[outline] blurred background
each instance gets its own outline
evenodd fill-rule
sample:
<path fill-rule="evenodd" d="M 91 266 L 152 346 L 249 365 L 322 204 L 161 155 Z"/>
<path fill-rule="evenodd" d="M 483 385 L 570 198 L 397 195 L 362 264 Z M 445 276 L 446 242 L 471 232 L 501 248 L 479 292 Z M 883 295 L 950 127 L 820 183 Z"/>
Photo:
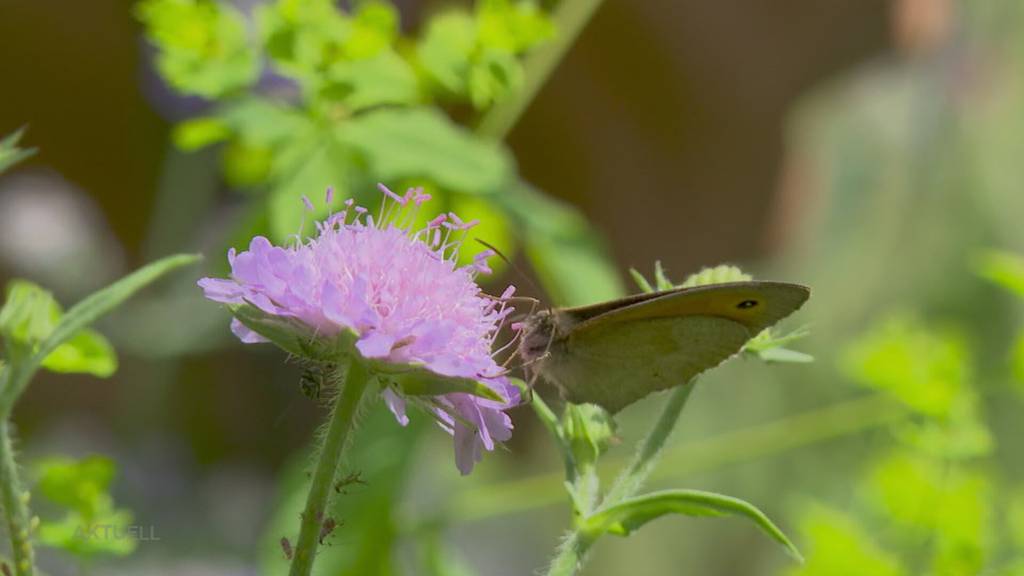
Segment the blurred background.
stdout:
<path fill-rule="evenodd" d="M 400 0 L 394 13 L 341 2 L 377 46 L 369 57 L 332 39 L 333 29 L 287 4 L 0 0 L 0 135 L 28 126 L 21 142 L 39 152 L 0 177 L 0 281 L 26 277 L 52 290 L 66 306 L 147 261 L 178 251 L 202 252 L 207 260 L 149 290 L 97 326 L 119 350 L 120 368 L 112 378 L 41 374 L 14 411 L 23 466 L 55 454 L 110 456 L 119 466 L 112 494 L 158 541 L 140 541 L 131 555 L 80 561 L 54 550 L 40 553 L 47 574 L 284 574 L 280 538 L 294 530 L 311 439 L 325 411 L 299 392 L 300 368 L 270 346 L 244 346 L 230 337 L 227 312 L 202 299 L 194 280 L 226 272 L 225 252 L 260 231 L 281 239 L 299 228 L 302 193 L 318 200 L 328 184 L 345 196 L 373 198 L 373 183 L 426 185 L 449 208 L 488 219 L 477 235 L 500 247 L 515 265 L 497 265 L 491 290 L 511 282 L 548 305 L 582 304 L 634 291 L 627 270 L 650 273 L 659 259 L 676 282 L 705 266 L 734 262 L 758 277 L 808 283 L 814 296 L 789 325 L 808 325 L 811 335 L 793 346 L 816 357 L 814 364 L 774 366 L 738 359 L 701 379 L 652 485 L 715 490 L 758 504 L 809 558 L 800 568 L 751 525 L 735 519 L 665 518 L 626 539 L 601 539 L 584 574 L 1024 575 L 1024 339 L 1024 263 L 1024 196 L 1019 177 L 1024 138 L 1024 5 L 1011 0 L 966 4 L 946 0 L 715 2 L 606 0 L 578 37 L 560 23 L 557 2 L 540 2 L 537 13 L 483 13 L 471 4 Z M 321 556 L 317 574 L 529 574 L 544 566 L 570 521 L 558 454 L 528 407 L 515 410 L 516 436 L 463 479 L 453 466 L 450 439 L 422 417 L 400 429 L 378 405 L 360 432 L 353 461 L 369 484 L 352 488 L 338 515 L 344 521 Z M 664 397 L 656 395 L 628 408 L 619 419 L 621 442 L 606 457 L 609 475 L 646 431 Z M 475 60 L 451 75 L 446 42 L 463 30 L 453 13 L 476 19 Z M 568 50 L 531 102 L 520 97 L 542 68 L 530 59 L 562 41 Z M 302 58 L 327 45 L 347 67 Z M 520 28 L 502 28 L 486 18 L 519 18 Z"/>

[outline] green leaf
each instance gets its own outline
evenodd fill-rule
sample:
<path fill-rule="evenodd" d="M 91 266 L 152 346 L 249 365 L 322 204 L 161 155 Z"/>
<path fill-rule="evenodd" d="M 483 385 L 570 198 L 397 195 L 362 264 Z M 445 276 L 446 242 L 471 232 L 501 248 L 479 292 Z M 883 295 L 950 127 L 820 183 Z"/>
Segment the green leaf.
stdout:
<path fill-rule="evenodd" d="M 477 17 L 479 32 L 479 42 L 482 48 L 516 54 L 520 54 L 553 37 L 555 32 L 554 25 L 545 13 L 540 10 L 536 2 L 520 0 L 480 0 L 477 5 Z"/>
<path fill-rule="evenodd" d="M 348 111 L 353 113 L 369 108 L 384 105 L 399 105 L 416 103 L 420 97 L 418 80 L 411 66 L 403 59 L 391 50 L 385 50 L 372 57 L 340 62 L 332 66 L 325 75 L 327 81 L 318 95 L 324 99 L 343 102 Z"/>
<path fill-rule="evenodd" d="M 425 178 L 446 189 L 464 193 L 493 193 L 509 178 L 511 168 L 507 154 L 498 144 L 480 139 L 455 124 L 438 110 L 425 108 L 408 109 L 387 109 L 366 113 L 343 124 L 338 131 L 338 136 L 363 154 L 375 179 L 384 183 L 413 178 Z"/>
<path fill-rule="evenodd" d="M 503 402 L 507 400 L 482 382 L 468 378 L 442 376 L 422 367 L 411 365 L 397 365 L 390 363 L 370 361 L 371 369 L 379 373 L 385 373 L 387 378 L 406 396 L 436 396 L 451 393 L 464 393 L 499 402 Z"/>
<path fill-rule="evenodd" d="M 738 515 L 751 520 L 769 536 L 783 547 L 793 557 L 802 563 L 802 557 L 792 542 L 756 507 L 742 500 L 719 494 L 701 491 L 680 489 L 657 492 L 625 500 L 608 508 L 602 508 L 583 521 L 583 530 L 594 536 L 609 533 L 625 536 L 638 529 L 647 523 L 668 514 L 679 514 L 691 516 L 717 516 Z"/>
<path fill-rule="evenodd" d="M 110 285 L 90 295 L 69 309 L 60 319 L 52 331 L 38 346 L 32 355 L 11 368 L 7 387 L 0 391 L 0 416 L 5 418 L 35 372 L 48 356 L 97 319 L 115 308 L 144 287 L 164 275 L 178 268 L 198 261 L 200 257 L 196 255 L 178 255 L 167 257 L 147 265 Z"/>
<path fill-rule="evenodd" d="M 581 214 L 569 205 L 544 195 L 525 182 L 519 182 L 495 198 L 523 227 L 526 253 L 545 289 L 558 305 L 581 305 L 621 297 L 624 292 L 622 281 L 608 254 L 604 243 Z"/>
<path fill-rule="evenodd" d="M 801 530 L 809 542 L 808 546 L 810 553 L 805 564 L 787 571 L 786 576 L 897 576 L 904 576 L 906 572 L 896 557 L 881 549 L 872 539 L 871 534 L 843 512 L 816 505 L 803 512 L 801 520 Z"/>
<path fill-rule="evenodd" d="M 809 363 L 814 361 L 814 357 L 805 353 L 783 347 L 788 343 L 801 339 L 808 335 L 809 331 L 804 328 L 797 329 L 790 332 L 776 336 L 774 328 L 767 328 L 744 345 L 743 352 L 755 357 L 765 362 L 776 363 Z"/>
<path fill-rule="evenodd" d="M 42 496 L 68 510 L 63 519 L 56 521 L 44 519 L 39 528 L 40 543 L 85 558 L 99 554 L 126 555 L 134 551 L 137 541 L 127 530 L 133 518 L 129 511 L 115 508 L 109 492 L 117 467 L 111 459 L 99 456 L 90 456 L 79 460 L 65 457 L 48 458 L 35 465 L 39 478 L 38 491 Z"/>
<path fill-rule="evenodd" d="M 521 63 L 513 54 L 497 51 L 486 51 L 474 61 L 469 70 L 467 84 L 470 100 L 477 110 L 485 109 L 508 94 L 520 89 L 524 80 L 524 71 Z"/>
<path fill-rule="evenodd" d="M 1017 487 L 1011 497 L 1007 512 L 1007 521 L 1011 539 L 1019 549 L 1024 550 L 1024 484 Z"/>
<path fill-rule="evenodd" d="M 39 477 L 37 488 L 41 494 L 52 502 L 79 513 L 86 518 L 92 517 L 102 508 L 111 484 L 116 474 L 116 465 L 110 458 L 95 455 L 76 460 L 68 457 L 53 457 L 42 460 L 34 465 Z"/>
<path fill-rule="evenodd" d="M 1016 339 L 1013 345 L 1010 356 L 1011 373 L 1018 385 L 1019 390 L 1024 394 L 1024 331 Z"/>
<path fill-rule="evenodd" d="M 466 95 L 468 74 L 471 64 L 471 60 L 476 44 L 476 25 L 474 19 L 469 14 L 459 11 L 450 11 L 434 16 L 428 21 L 425 33 L 417 49 L 420 63 L 430 78 L 452 95 Z"/>
<path fill-rule="evenodd" d="M 116 354 L 112 346 L 101 334 L 89 329 L 84 329 L 75 334 L 71 339 L 57 347 L 54 351 L 43 360 L 42 367 L 55 372 L 68 373 L 86 373 L 103 378 L 111 376 L 117 369 L 118 364 Z"/>
<path fill-rule="evenodd" d="M 841 364 L 847 374 L 864 386 L 887 391 L 914 410 L 933 417 L 942 417 L 950 414 L 963 395 L 971 393 L 967 385 L 971 370 L 969 353 L 963 339 L 954 331 L 925 326 L 913 317 L 906 315 L 893 315 L 871 329 L 847 348 L 843 355 Z"/>
<path fill-rule="evenodd" d="M 268 206 L 271 229 L 274 239 L 281 242 L 295 235 L 326 212 L 327 207 L 322 207 L 310 214 L 305 210 L 302 198 L 320 199 L 328 187 L 333 187 L 337 195 L 343 198 L 350 195 L 355 159 L 351 146 L 328 133 L 317 133 L 295 139 L 279 152 L 273 168 L 275 184 L 270 193 Z M 354 199 L 359 202 L 358 196 Z"/>
<path fill-rule="evenodd" d="M 35 154 L 36 148 L 24 149 L 18 148 L 17 144 L 25 132 L 25 128 L 23 127 L 0 140 L 0 174 L 15 164 Z"/>
<path fill-rule="evenodd" d="M 1008 252 L 990 251 L 978 256 L 974 264 L 976 270 L 979 275 L 1013 292 L 1019 296 L 1024 298 L 1024 257 Z"/>
<path fill-rule="evenodd" d="M 172 140 L 178 148 L 187 151 L 194 151 L 227 139 L 231 133 L 229 126 L 223 119 L 216 117 L 200 117 L 184 121 L 175 126 L 172 133 Z"/>
<path fill-rule="evenodd" d="M 308 117 L 302 112 L 288 105 L 266 98 L 251 96 L 225 105 L 218 111 L 218 115 L 227 126 L 243 141 L 248 144 L 258 146 L 274 147 L 292 140 L 299 136 L 311 133 L 315 128 Z"/>
<path fill-rule="evenodd" d="M 980 551 L 987 541 L 991 524 L 991 511 L 988 497 L 991 488 L 987 477 L 980 473 L 951 467 L 941 460 L 925 458 L 915 454 L 894 453 L 878 462 L 871 471 L 870 480 L 874 501 L 893 523 L 921 537 L 937 537 L 945 543 L 955 543 L 960 547 Z"/>
<path fill-rule="evenodd" d="M 11 349 L 12 355 L 23 356 L 34 354 L 44 340 L 53 333 L 61 319 L 62 309 L 49 292 L 34 284 L 23 280 L 13 280 L 8 287 L 8 295 L 0 314 L 0 333 Z M 53 371 L 68 373 L 87 373 L 102 377 L 109 377 L 117 369 L 117 359 L 113 348 L 103 336 L 91 330 L 81 330 L 67 342 L 60 345 L 42 361 L 42 367 Z"/>
<path fill-rule="evenodd" d="M 147 37 L 157 48 L 157 68 L 170 85 L 181 92 L 211 98 L 217 98 L 242 89 L 255 82 L 261 70 L 257 51 L 250 45 L 244 15 L 226 3 L 198 0 L 145 0 L 136 6 L 136 16 L 145 24 Z"/>

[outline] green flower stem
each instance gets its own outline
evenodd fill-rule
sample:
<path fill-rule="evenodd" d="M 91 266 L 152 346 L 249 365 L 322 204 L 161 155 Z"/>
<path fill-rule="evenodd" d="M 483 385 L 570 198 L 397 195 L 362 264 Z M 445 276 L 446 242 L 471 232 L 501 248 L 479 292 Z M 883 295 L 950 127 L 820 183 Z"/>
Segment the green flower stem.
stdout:
<path fill-rule="evenodd" d="M 331 415 L 329 425 L 316 466 L 304 510 L 301 516 L 300 532 L 295 548 L 289 576 L 308 576 L 311 572 L 332 487 L 343 452 L 348 442 L 359 405 L 369 382 L 369 374 L 363 362 L 356 358 L 350 362 L 339 394 Z"/>
<path fill-rule="evenodd" d="M 648 477 L 653 469 L 658 457 L 675 427 L 692 391 L 696 384 L 696 379 L 685 385 L 677 388 L 670 393 L 668 402 L 663 409 L 655 425 L 639 447 L 631 463 L 618 477 L 601 505 L 613 505 L 636 494 Z"/>
<path fill-rule="evenodd" d="M 692 381 L 685 385 L 677 388 L 671 392 L 668 401 L 654 426 L 640 445 L 630 465 L 620 474 L 612 488 L 601 503 L 601 507 L 613 505 L 634 495 L 646 480 L 654 466 L 658 456 L 672 432 L 696 382 Z M 573 576 L 582 566 L 594 539 L 581 530 L 582 522 L 592 513 L 596 495 L 586 494 L 594 497 L 585 504 L 580 517 L 576 519 L 576 527 L 564 539 L 555 558 L 549 567 L 547 576 Z"/>
<path fill-rule="evenodd" d="M 555 39 L 545 46 L 533 52 L 525 62 L 524 85 L 516 94 L 502 101 L 481 118 L 476 130 L 479 135 L 496 140 L 503 140 L 541 88 L 601 4 L 603 0 L 565 0 L 558 5 L 554 19 L 557 29 Z"/>
<path fill-rule="evenodd" d="M 582 567 L 582 563 L 593 541 L 586 537 L 579 531 L 572 531 L 559 546 L 558 553 L 550 565 L 547 576 L 572 576 Z"/>
<path fill-rule="evenodd" d="M 13 454 L 9 422 L 5 419 L 0 421 L 0 495 L 10 540 L 15 574 L 19 576 L 32 576 L 34 572 L 34 561 L 30 535 L 29 515 L 25 499 L 26 493 L 22 491 Z"/>

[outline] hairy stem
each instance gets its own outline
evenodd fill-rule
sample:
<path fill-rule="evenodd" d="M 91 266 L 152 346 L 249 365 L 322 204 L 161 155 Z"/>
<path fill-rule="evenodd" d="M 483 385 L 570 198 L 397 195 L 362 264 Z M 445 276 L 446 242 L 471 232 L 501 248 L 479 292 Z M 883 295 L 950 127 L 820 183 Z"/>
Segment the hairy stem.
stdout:
<path fill-rule="evenodd" d="M 548 569 L 547 576 L 574 576 L 582 566 L 583 561 L 592 542 L 579 531 L 573 531 L 560 544 L 557 554 Z"/>
<path fill-rule="evenodd" d="M 10 434 L 10 423 L 5 419 L 0 421 L 0 495 L 10 540 L 15 573 L 18 576 L 30 576 L 34 574 L 34 559 L 30 536 L 29 514 L 25 498 L 26 493 L 22 491 L 17 471 Z"/>
<path fill-rule="evenodd" d="M 289 576 L 308 576 L 311 572 L 323 525 L 332 487 L 342 455 L 352 431 L 357 410 L 368 384 L 369 376 L 365 366 L 359 359 L 352 359 L 331 414 L 328 429 L 322 445 L 305 506 L 301 516 L 300 532 L 295 548 Z"/>
<path fill-rule="evenodd" d="M 631 463 L 618 477 L 601 505 L 613 505 L 636 494 L 651 472 L 663 447 L 671 434 L 696 383 L 696 379 L 673 390 L 656 423 L 639 447 Z"/>
<path fill-rule="evenodd" d="M 496 140 L 504 139 L 541 88 L 601 4 L 603 0 L 564 0 L 558 7 L 554 18 L 557 28 L 557 36 L 552 42 L 532 53 L 525 62 L 525 83 L 519 92 L 507 98 L 491 109 L 481 120 L 477 127 L 477 133 L 482 136 Z"/>

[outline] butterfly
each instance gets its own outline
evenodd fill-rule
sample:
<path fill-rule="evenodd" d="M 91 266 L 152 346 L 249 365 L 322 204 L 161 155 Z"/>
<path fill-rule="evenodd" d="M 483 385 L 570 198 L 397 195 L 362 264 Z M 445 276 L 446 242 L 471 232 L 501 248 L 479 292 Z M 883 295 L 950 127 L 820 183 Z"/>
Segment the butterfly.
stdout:
<path fill-rule="evenodd" d="M 798 284 L 761 281 L 744 281 L 681 288 L 636 295 L 583 307 L 555 309 L 533 313 L 523 323 L 518 353 L 530 372 L 555 385 L 568 402 L 597 404 L 614 414 L 626 406 L 656 391 L 688 383 L 693 378 L 739 352 L 747 341 L 799 309 L 809 299 L 810 289 Z"/>

